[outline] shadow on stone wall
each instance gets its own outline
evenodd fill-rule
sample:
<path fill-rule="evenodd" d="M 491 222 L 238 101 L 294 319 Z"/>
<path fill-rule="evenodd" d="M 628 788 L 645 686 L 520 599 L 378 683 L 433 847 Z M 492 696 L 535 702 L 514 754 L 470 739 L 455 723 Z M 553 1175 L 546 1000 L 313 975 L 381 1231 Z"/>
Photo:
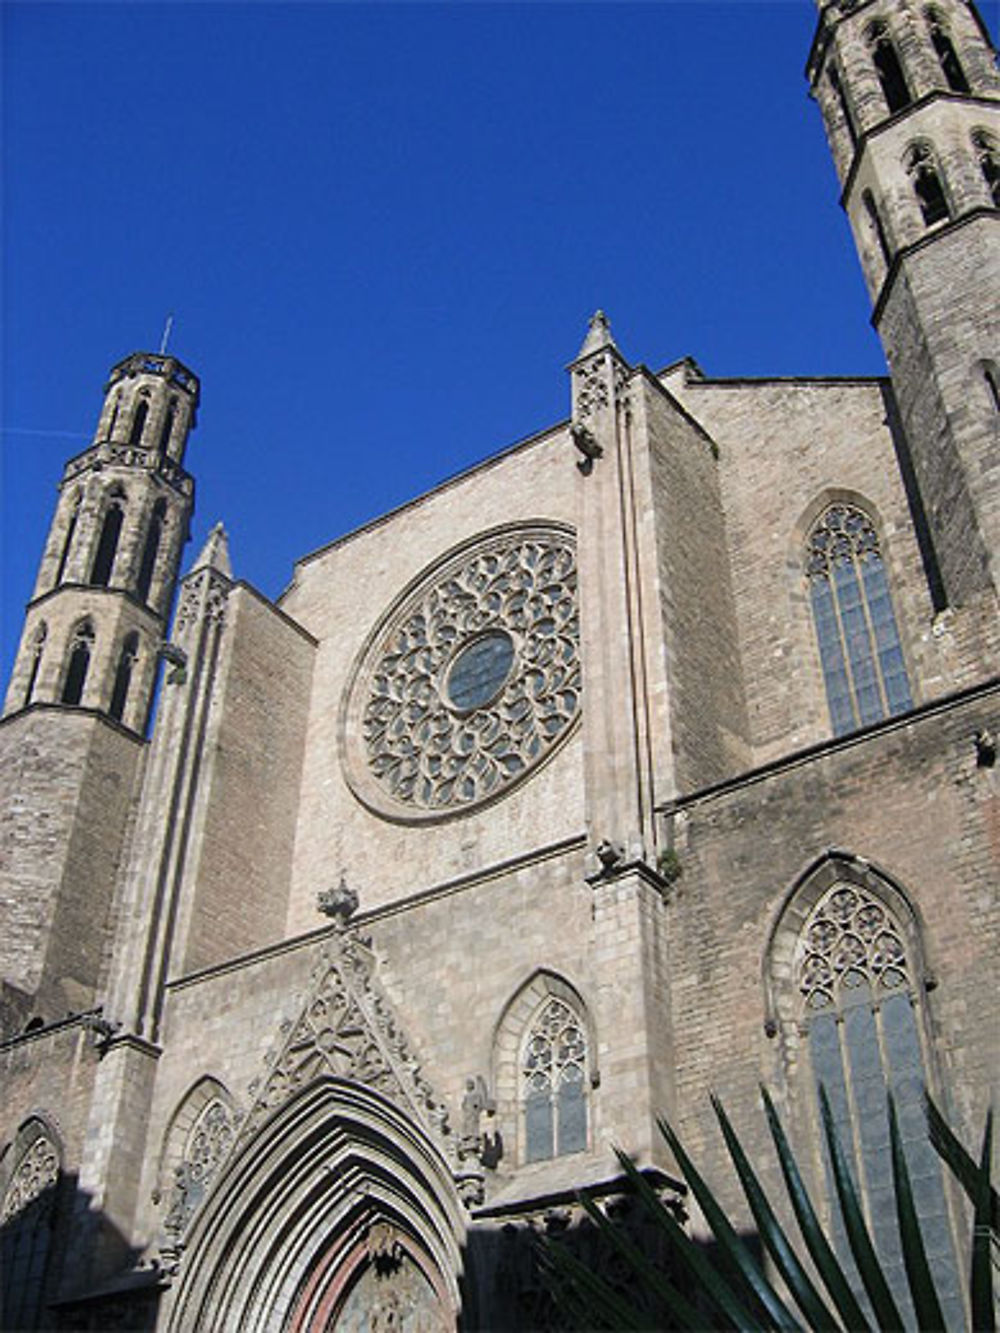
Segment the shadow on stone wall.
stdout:
<path fill-rule="evenodd" d="M 124 1330 L 146 1333 L 154 1328 L 163 1281 L 157 1269 L 135 1269 L 140 1252 L 129 1245 L 108 1218 L 91 1209 L 89 1196 L 79 1189 L 75 1175 L 64 1174 L 35 1192 L 26 1189 L 23 1198 L 5 1198 L 5 1216 L 0 1224 L 0 1326 L 4 1333 L 36 1333 L 40 1330 L 91 1330 L 96 1333 Z M 74 1273 L 83 1260 L 81 1242 L 124 1275 L 89 1289 L 81 1287 Z"/>

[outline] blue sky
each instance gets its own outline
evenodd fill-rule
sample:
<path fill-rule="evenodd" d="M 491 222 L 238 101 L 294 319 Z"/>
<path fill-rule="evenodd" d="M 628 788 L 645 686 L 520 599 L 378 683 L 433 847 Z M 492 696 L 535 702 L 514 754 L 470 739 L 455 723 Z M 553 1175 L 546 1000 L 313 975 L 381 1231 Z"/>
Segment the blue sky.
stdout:
<path fill-rule="evenodd" d="M 596 306 L 607 308 L 624 355 L 657 368 L 689 353 L 713 375 L 878 374 L 884 369 L 819 118 L 802 74 L 816 19 L 813 2 L 481 3 L 42 3 L 0 5 L 3 28 L 2 668 L 6 680 L 64 460 L 90 442 L 107 368 L 132 350 L 157 349 L 168 310 L 176 315 L 170 348 L 202 377 L 202 412 L 186 458 L 199 490 L 188 561 L 217 518 L 228 526 L 235 573 L 275 597 L 290 579 L 295 558 L 568 413 L 565 369 Z"/>

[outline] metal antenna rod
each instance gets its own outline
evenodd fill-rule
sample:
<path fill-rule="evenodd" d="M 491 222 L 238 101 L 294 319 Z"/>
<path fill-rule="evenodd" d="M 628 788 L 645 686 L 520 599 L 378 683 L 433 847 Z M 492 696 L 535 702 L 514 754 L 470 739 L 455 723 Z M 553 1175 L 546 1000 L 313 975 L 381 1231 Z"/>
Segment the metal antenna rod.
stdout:
<path fill-rule="evenodd" d="M 159 350 L 160 354 L 166 354 L 167 346 L 174 320 L 174 316 L 173 312 L 169 312 L 167 316 Z"/>

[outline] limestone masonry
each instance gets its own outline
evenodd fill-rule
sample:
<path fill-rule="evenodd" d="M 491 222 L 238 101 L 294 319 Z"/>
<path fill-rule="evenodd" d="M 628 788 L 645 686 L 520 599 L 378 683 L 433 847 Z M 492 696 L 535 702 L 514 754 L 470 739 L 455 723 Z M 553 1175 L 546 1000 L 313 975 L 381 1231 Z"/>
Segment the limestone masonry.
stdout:
<path fill-rule="evenodd" d="M 916 1124 L 927 1086 L 969 1143 L 998 1084 L 1000 617 L 1000 80 L 984 25 L 966 0 L 837 0 L 822 7 L 808 63 L 889 366 L 888 378 L 714 380 L 687 358 L 658 373 L 624 360 L 600 311 L 569 369 L 568 418 L 301 561 L 276 604 L 234 576 L 222 526 L 181 574 L 195 485 L 186 460 L 201 393 L 197 375 L 171 355 L 135 352 L 112 368 L 92 445 L 66 464 L 0 723 L 0 1229 L 4 1328 L 308 1331 L 546 1328 L 552 1320 L 531 1237 L 577 1224 L 579 1186 L 612 1203 L 623 1192 L 612 1144 L 624 1145 L 681 1216 L 689 1209 L 655 1121 L 667 1113 L 705 1174 L 739 1208 L 708 1099 L 716 1091 L 753 1150 L 765 1143 L 757 1086 L 767 1083 L 816 1182 L 822 1182 L 817 1085 L 830 1090 L 876 1239 L 889 1264 L 885 1088 Z M 965 1326 L 961 1209 L 918 1127 L 907 1146 L 949 1324 Z"/>

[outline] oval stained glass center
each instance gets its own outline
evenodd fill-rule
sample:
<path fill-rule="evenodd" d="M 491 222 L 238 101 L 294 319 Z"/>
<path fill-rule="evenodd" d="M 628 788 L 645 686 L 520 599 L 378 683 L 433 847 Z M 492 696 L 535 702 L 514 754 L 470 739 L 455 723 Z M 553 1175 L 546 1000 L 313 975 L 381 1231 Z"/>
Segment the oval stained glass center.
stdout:
<path fill-rule="evenodd" d="M 460 650 L 453 660 L 447 675 L 444 692 L 445 701 L 454 709 L 467 712 L 486 705 L 497 695 L 506 682 L 514 662 L 515 648 L 511 636 L 502 630 L 495 630 L 478 637 Z"/>

